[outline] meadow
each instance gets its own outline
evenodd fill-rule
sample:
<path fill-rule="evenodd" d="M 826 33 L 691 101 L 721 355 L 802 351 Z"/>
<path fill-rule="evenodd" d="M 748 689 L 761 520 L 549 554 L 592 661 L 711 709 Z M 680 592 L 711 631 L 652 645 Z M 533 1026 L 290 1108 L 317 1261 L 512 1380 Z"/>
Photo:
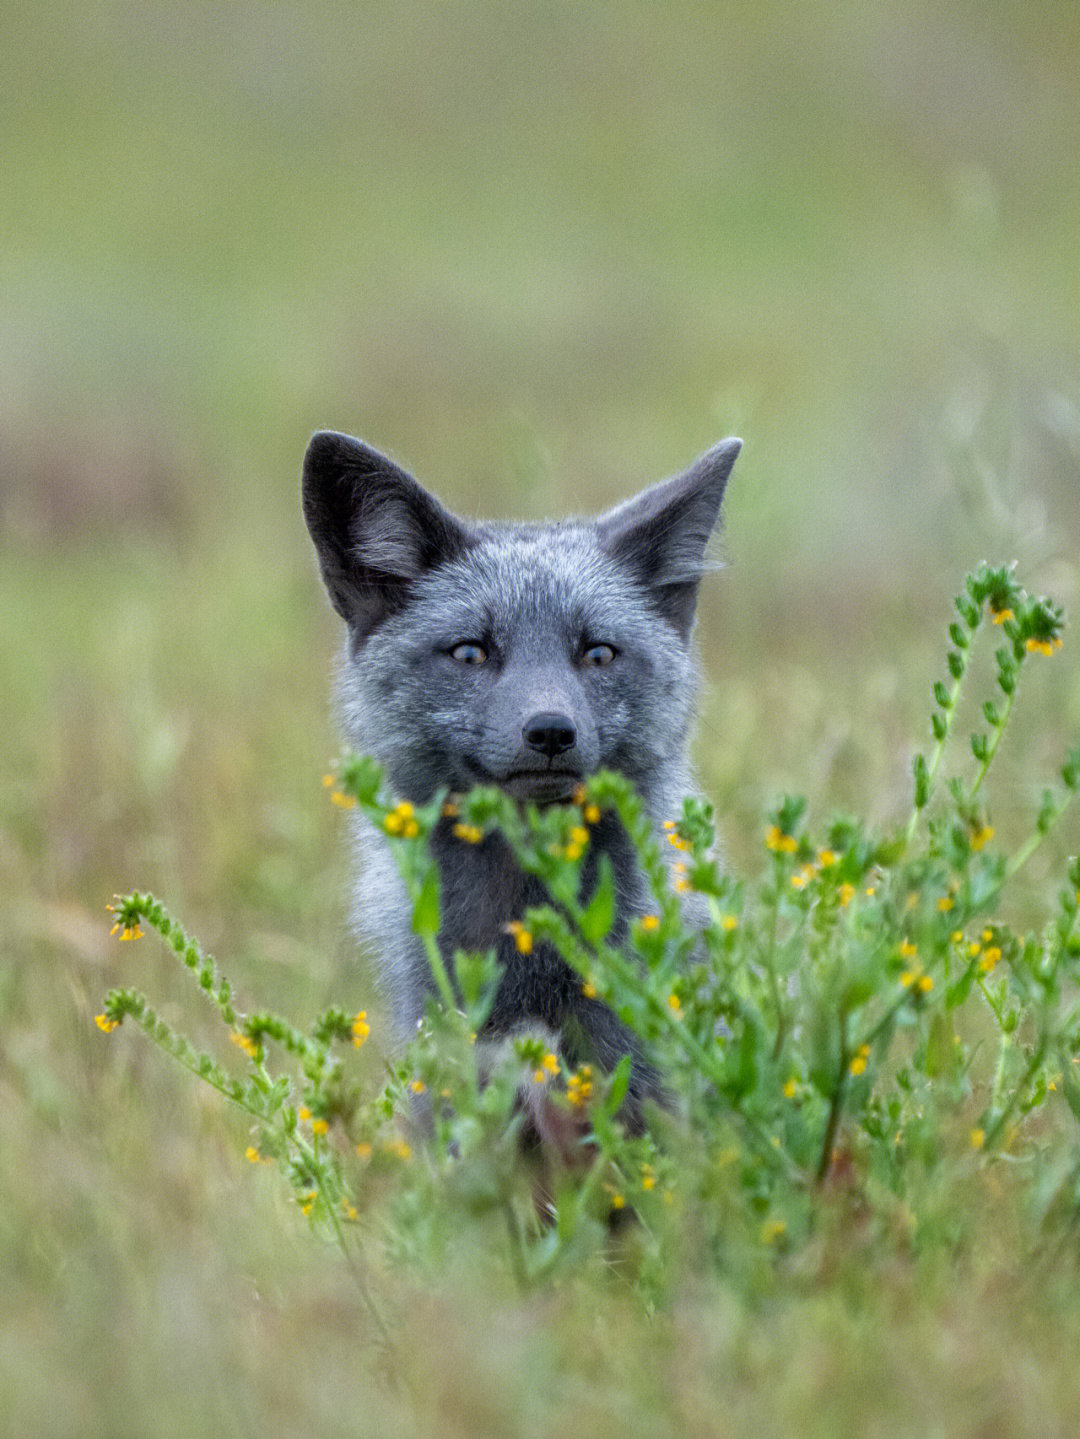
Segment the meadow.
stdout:
<path fill-rule="evenodd" d="M 328 691 L 337 635 L 298 511 L 299 458 L 314 428 L 362 433 L 465 513 L 538 516 L 596 510 L 686 463 L 721 434 L 746 440 L 726 508 L 726 569 L 708 582 L 699 613 L 704 682 L 695 759 L 734 876 L 765 872 L 767 814 L 783 792 L 804 793 L 815 829 L 839 809 L 881 829 L 904 824 L 956 595 L 973 564 L 1016 560 L 1023 585 L 1080 608 L 1080 272 L 1077 268 L 1080 19 L 1073 4 L 667 5 L 452 4 L 66 8 L 13 1 L 0 19 L 10 112 L 0 235 L 0 728 L 0 1430 L 14 1435 L 371 1434 L 1075 1434 L 1079 1427 L 1075 1226 L 1034 1244 L 1019 1157 L 956 1161 L 935 1182 L 936 1242 L 860 1228 L 840 1206 L 809 1244 L 750 1252 L 717 1272 L 674 1263 L 662 1302 L 648 1307 L 618 1267 L 597 1262 L 524 1293 L 481 1229 L 465 1229 L 438 1269 L 386 1257 L 370 1277 L 394 1342 L 378 1338 L 354 1277 L 269 1168 L 247 1162 L 248 1123 L 131 1032 L 95 1028 L 106 989 L 134 984 L 176 1025 L 198 1023 L 173 957 L 149 938 L 121 944 L 105 908 L 117 891 L 152 890 L 202 939 L 244 997 L 304 1023 L 332 1003 L 369 1011 L 373 1035 L 353 1060 L 359 1083 L 381 1083 L 380 1010 L 370 965 L 346 934 L 348 863 L 341 816 L 320 783 L 338 748 Z M 1004 848 L 1019 844 L 1080 723 L 1076 638 L 1067 626 L 1061 653 L 1034 657 L 995 769 L 992 822 Z M 1046 922 L 1080 831 L 1073 811 L 1000 900 L 1017 931 Z M 1049 1100 L 1044 1142 L 1076 1143 L 1064 1105 Z M 242 1059 L 208 1027 L 192 1036 L 235 1068 Z"/>

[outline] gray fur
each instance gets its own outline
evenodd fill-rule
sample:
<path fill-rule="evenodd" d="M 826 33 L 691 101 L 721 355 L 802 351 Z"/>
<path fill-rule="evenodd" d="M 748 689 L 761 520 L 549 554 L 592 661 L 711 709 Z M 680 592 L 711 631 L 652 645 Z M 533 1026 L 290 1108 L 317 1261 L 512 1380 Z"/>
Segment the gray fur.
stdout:
<path fill-rule="evenodd" d="M 689 644 L 697 590 L 727 478 L 742 442 L 724 440 L 684 473 L 652 487 L 598 519 L 539 524 L 483 523 L 458 519 L 387 458 L 347 436 L 320 432 L 310 442 L 303 468 L 303 507 L 331 600 L 349 627 L 337 685 L 345 732 L 353 747 L 377 757 L 397 795 L 423 804 L 441 785 L 462 792 L 479 783 L 498 783 L 521 800 L 565 802 L 580 780 L 601 767 L 620 771 L 637 786 L 658 828 L 693 787 L 686 752 L 696 686 L 696 668 Z M 492 1038 L 532 1026 L 551 1030 L 570 1064 L 590 1060 L 609 1070 L 626 1051 L 635 1056 L 628 1111 L 638 1121 L 641 1098 L 662 1096 L 661 1084 L 631 1035 L 605 1005 L 583 997 L 575 974 L 543 944 L 520 956 L 504 926 L 546 897 L 538 882 L 519 872 L 499 835 L 472 846 L 454 838 L 446 820 L 431 840 L 443 882 L 440 945 L 449 961 L 455 951 L 496 948 L 503 972 L 488 1029 Z M 385 840 L 361 819 L 355 828 L 360 873 L 355 899 L 355 927 L 376 946 L 402 1038 L 414 1030 L 432 985 L 426 959 L 410 928 L 410 906 Z M 610 854 L 617 882 L 617 933 L 647 907 L 647 894 L 629 843 L 614 818 L 606 814 L 593 833 L 584 868 L 584 890 L 594 885 L 598 853 Z M 483 663 L 463 663 L 475 650 L 451 652 L 466 642 L 484 649 Z"/>

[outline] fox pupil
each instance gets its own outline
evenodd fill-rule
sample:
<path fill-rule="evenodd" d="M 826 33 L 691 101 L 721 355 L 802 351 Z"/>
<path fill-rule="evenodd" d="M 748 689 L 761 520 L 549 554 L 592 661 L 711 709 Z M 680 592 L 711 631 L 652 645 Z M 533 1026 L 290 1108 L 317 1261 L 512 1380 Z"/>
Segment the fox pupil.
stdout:
<path fill-rule="evenodd" d="M 582 658 L 583 664 L 588 667 L 602 667 L 610 664 L 617 654 L 613 647 L 607 644 L 595 644 L 587 647 L 584 651 Z"/>
<path fill-rule="evenodd" d="M 451 658 L 460 663 L 474 666 L 483 664 L 487 658 L 486 649 L 478 643 L 465 641 L 457 644 L 450 651 Z"/>

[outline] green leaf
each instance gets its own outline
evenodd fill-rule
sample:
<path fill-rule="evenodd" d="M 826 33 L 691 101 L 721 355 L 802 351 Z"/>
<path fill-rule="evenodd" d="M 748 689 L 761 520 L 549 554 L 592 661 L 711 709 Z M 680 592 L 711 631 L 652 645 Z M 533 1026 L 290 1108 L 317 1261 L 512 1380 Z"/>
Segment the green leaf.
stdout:
<path fill-rule="evenodd" d="M 615 888 L 613 867 L 609 855 L 602 853 L 599 862 L 599 877 L 593 896 L 581 916 L 579 926 L 582 936 L 588 944 L 595 945 L 604 939 L 611 930 L 615 915 Z"/>

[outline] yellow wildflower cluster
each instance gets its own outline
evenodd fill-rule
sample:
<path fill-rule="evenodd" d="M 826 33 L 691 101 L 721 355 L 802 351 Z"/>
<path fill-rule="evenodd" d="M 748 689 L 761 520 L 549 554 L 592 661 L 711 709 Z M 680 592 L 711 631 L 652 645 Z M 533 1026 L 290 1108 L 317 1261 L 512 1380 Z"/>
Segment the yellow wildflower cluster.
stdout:
<path fill-rule="evenodd" d="M 405 838 L 415 838 L 419 833 L 419 824 L 415 817 L 414 806 L 408 801 L 403 801 L 384 816 L 383 827 L 387 833 L 393 835 L 399 835 Z"/>
<path fill-rule="evenodd" d="M 569 1076 L 566 1089 L 567 1098 L 570 1104 L 580 1108 L 586 1106 L 593 1094 L 592 1068 L 588 1065 L 583 1065 L 580 1070 Z"/>
<path fill-rule="evenodd" d="M 973 851 L 980 851 L 994 836 L 994 828 L 989 825 L 982 825 L 971 832 L 969 839 L 970 846 Z"/>
<path fill-rule="evenodd" d="M 355 807 L 356 801 L 354 796 L 345 793 L 339 789 L 335 788 L 337 782 L 335 777 L 332 773 L 328 773 L 323 776 L 323 786 L 331 790 L 330 797 L 332 803 L 344 809 L 351 809 Z"/>
<path fill-rule="evenodd" d="M 900 974 L 900 983 L 904 988 L 911 989 L 918 993 L 928 993 L 934 988 L 934 981 L 931 976 L 916 970 L 907 970 Z"/>
<path fill-rule="evenodd" d="M 409 1085 L 410 1091 L 418 1095 L 422 1094 L 427 1091 L 427 1086 L 424 1080 L 420 1078 L 414 1078 Z"/>
<path fill-rule="evenodd" d="M 654 932 L 658 930 L 660 926 L 660 919 L 658 915 L 650 913 L 640 917 L 640 926 L 643 931 L 648 932 Z"/>
<path fill-rule="evenodd" d="M 589 840 L 589 831 L 582 826 L 576 826 L 571 829 L 569 841 L 564 851 L 565 858 L 573 862 L 579 860 Z"/>
<path fill-rule="evenodd" d="M 230 1040 L 250 1058 L 255 1059 L 259 1057 L 259 1045 L 248 1035 L 238 1031 L 231 1031 Z"/>
<path fill-rule="evenodd" d="M 524 956 L 532 953 L 534 942 L 532 933 L 527 929 L 521 921 L 510 921 L 505 927 L 506 932 L 513 936 L 517 951 Z"/>
<path fill-rule="evenodd" d="M 97 1014 L 94 1021 L 97 1027 L 104 1033 L 109 1034 L 118 1027 L 119 1021 L 110 1018 L 104 1014 Z"/>
<path fill-rule="evenodd" d="M 656 1183 L 656 1175 L 652 1166 L 648 1162 L 642 1164 L 641 1181 L 641 1185 L 644 1190 L 649 1191 L 655 1187 Z"/>
<path fill-rule="evenodd" d="M 849 1065 L 850 1073 L 854 1076 L 861 1076 L 866 1070 L 871 1050 L 870 1045 L 864 1043 L 858 1048 Z"/>
<path fill-rule="evenodd" d="M 1050 656 L 1057 650 L 1062 648 L 1062 639 L 1058 637 L 1047 639 L 1040 639 L 1032 637 L 1026 641 L 1027 652 L 1038 653 L 1044 656 Z"/>
<path fill-rule="evenodd" d="M 691 841 L 678 833 L 677 824 L 672 820 L 665 820 L 662 825 L 667 834 L 667 838 L 670 845 L 680 851 L 689 852 L 692 848 Z"/>
<path fill-rule="evenodd" d="M 679 996 L 673 992 L 668 997 L 667 1002 L 669 1007 L 676 1016 L 681 1016 L 682 1010 L 682 1003 Z"/>
<path fill-rule="evenodd" d="M 458 822 L 453 827 L 452 833 L 457 838 L 467 843 L 474 844 L 479 843 L 483 838 L 483 830 L 478 826 L 463 822 Z"/>
<path fill-rule="evenodd" d="M 361 1047 L 371 1033 L 366 1010 L 362 1010 L 355 1015 L 351 1024 L 352 1044 L 357 1048 Z"/>
<path fill-rule="evenodd" d="M 595 999 L 598 992 L 597 987 L 594 982 L 590 980 L 585 980 L 582 985 L 581 990 L 582 995 L 587 999 Z"/>
<path fill-rule="evenodd" d="M 993 624 L 999 626 L 1014 618 L 1014 613 L 1011 608 L 1005 607 L 999 609 L 993 609 L 991 616 Z"/>
<path fill-rule="evenodd" d="M 767 832 L 765 842 L 768 849 L 775 853 L 791 854 L 797 850 L 797 843 L 796 839 L 780 830 L 778 826 L 772 825 Z"/>
<path fill-rule="evenodd" d="M 546 1083 L 551 1077 L 557 1075 L 560 1067 L 557 1055 L 548 1051 L 543 1057 L 539 1066 L 533 1073 L 533 1081 L 538 1084 Z"/>

